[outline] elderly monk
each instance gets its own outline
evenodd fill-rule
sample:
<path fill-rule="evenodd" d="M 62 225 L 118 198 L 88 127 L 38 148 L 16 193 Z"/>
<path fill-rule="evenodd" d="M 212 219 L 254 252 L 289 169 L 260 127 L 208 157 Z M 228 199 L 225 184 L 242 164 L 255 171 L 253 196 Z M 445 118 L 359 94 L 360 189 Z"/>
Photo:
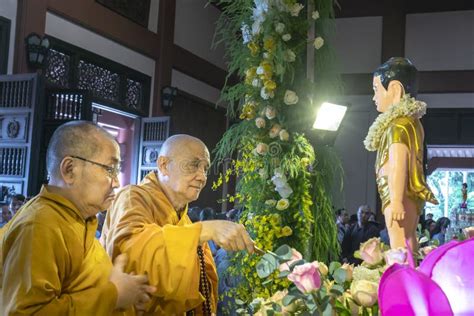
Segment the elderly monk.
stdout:
<path fill-rule="evenodd" d="M 1 256 L 3 264 L 1 315 L 112 315 L 116 311 L 129 307 L 133 304 L 141 305 L 149 300 L 147 292 L 155 291 L 153 287 L 146 285 L 147 280 L 146 276 L 130 275 L 122 272 L 127 261 L 126 256 L 118 257 L 114 267 L 107 254 L 95 237 L 97 225 L 96 213 L 109 207 L 114 197 L 114 189 L 120 186 L 117 177 L 119 170 L 119 146 L 105 130 L 89 122 L 75 121 L 60 126 L 53 134 L 47 152 L 47 167 L 50 180 L 49 185 L 44 185 L 39 194 L 27 203 L 3 229 L 3 239 Z"/>
<path fill-rule="evenodd" d="M 148 174 L 139 185 L 131 185 L 122 189 L 107 216 L 102 241 L 107 251 L 113 258 L 122 253 L 128 254 L 130 260 L 127 270 L 135 270 L 139 273 L 147 274 L 150 284 L 157 287 L 147 311 L 147 315 L 181 315 L 185 313 L 197 315 L 209 315 L 216 312 L 217 298 L 217 277 L 215 265 L 206 241 L 212 240 L 218 245 L 230 251 L 246 250 L 250 252 L 254 252 L 254 244 L 243 226 L 229 221 L 215 220 L 192 223 L 187 214 L 188 203 L 197 199 L 207 180 L 207 174 L 210 163 L 208 150 L 203 142 L 196 138 L 186 135 L 176 135 L 167 139 L 162 146 L 157 162 L 158 170 Z"/>

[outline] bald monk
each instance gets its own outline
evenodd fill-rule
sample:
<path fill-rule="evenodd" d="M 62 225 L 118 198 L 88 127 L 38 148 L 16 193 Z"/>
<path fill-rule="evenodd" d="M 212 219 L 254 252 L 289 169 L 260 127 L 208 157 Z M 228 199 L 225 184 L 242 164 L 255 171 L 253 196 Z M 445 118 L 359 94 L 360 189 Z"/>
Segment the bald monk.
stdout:
<path fill-rule="evenodd" d="M 107 251 L 112 258 L 124 253 L 128 255 L 130 260 L 126 271 L 135 270 L 139 273 L 148 275 L 150 285 L 156 286 L 157 290 L 153 295 L 152 301 L 147 308 L 147 315 L 184 315 L 185 313 L 197 315 L 210 315 L 216 313 L 217 297 L 217 277 L 215 265 L 207 241 L 212 240 L 218 245 L 229 251 L 246 250 L 253 253 L 254 245 L 243 225 L 219 220 L 200 222 L 193 224 L 187 215 L 188 203 L 197 199 L 207 180 L 207 174 L 210 163 L 209 153 L 204 143 L 198 139 L 187 135 L 176 135 L 167 139 L 161 148 L 157 164 L 158 170 L 148 174 L 140 184 L 127 186 L 119 192 L 117 198 L 107 216 L 102 239 Z"/>
<path fill-rule="evenodd" d="M 109 207 L 114 197 L 114 191 L 119 185 L 117 177 L 119 170 L 118 166 L 120 157 L 118 144 L 106 131 L 89 122 L 75 121 L 60 126 L 53 134 L 47 152 L 47 168 L 50 179 L 49 184 L 42 187 L 41 192 L 27 203 L 3 229 L 1 258 L 3 263 L 3 274 L 1 279 L 3 303 L 0 308 L 0 315 L 111 315 L 134 304 L 141 306 L 149 300 L 147 292 L 153 292 L 154 288 L 146 285 L 147 280 L 146 276 L 134 276 L 122 272 L 127 261 L 125 256 L 118 257 L 114 267 L 105 251 L 94 237 L 97 226 L 96 213 Z"/>

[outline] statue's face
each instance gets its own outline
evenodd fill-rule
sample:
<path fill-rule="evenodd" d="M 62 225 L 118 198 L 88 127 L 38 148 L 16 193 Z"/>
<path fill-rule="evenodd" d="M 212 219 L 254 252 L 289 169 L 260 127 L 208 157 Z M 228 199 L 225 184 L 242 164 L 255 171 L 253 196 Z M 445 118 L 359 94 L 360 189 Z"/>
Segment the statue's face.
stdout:
<path fill-rule="evenodd" d="M 376 106 L 378 112 L 383 112 L 387 111 L 390 106 L 393 102 L 393 98 L 392 97 L 384 87 L 381 81 L 381 80 L 380 76 L 374 76 L 373 79 L 373 88 L 374 92 L 373 101 L 375 102 Z"/>

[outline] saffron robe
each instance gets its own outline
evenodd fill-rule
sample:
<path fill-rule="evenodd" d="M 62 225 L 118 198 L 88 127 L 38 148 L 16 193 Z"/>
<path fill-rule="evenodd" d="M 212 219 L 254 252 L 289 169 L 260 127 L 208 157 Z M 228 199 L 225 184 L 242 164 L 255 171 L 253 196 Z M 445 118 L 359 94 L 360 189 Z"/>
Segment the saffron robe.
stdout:
<path fill-rule="evenodd" d="M 39 195 L 28 202 L 2 230 L 2 245 L 1 254 L 3 273 L 1 280 L 2 294 L 1 315 L 112 315 L 117 301 L 117 288 L 108 280 L 113 266 L 107 254 L 95 237 L 97 226 L 96 217 L 84 220 L 79 211 L 71 202 L 59 195 L 48 191 L 48 186 L 43 186 Z"/>
<path fill-rule="evenodd" d="M 147 309 L 147 315 L 182 315 L 187 311 L 194 310 L 197 316 L 202 314 L 202 305 L 204 298 L 199 291 L 200 268 L 197 250 L 199 244 L 201 229 L 201 223 L 192 223 L 187 214 L 187 206 L 179 218 L 177 212 L 162 190 L 155 172 L 150 172 L 139 185 L 129 185 L 120 191 L 107 215 L 102 234 L 101 241 L 109 255 L 113 258 L 122 253 L 128 254 L 129 260 L 126 271 L 135 271 L 139 274 L 147 274 L 150 285 L 158 287 Z M 217 274 L 213 258 L 207 243 L 202 244 L 204 252 L 206 275 L 210 284 L 211 291 L 211 309 L 215 314 L 217 303 Z"/>

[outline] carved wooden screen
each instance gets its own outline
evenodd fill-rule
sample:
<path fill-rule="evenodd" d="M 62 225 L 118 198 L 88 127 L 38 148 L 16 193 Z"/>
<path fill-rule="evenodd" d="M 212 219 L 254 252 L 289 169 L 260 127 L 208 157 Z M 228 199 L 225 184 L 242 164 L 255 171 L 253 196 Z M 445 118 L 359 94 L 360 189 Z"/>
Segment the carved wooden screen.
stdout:
<path fill-rule="evenodd" d="M 33 145 L 38 142 L 38 138 L 39 133 L 34 129 L 36 121 L 35 116 L 35 111 L 37 104 L 38 78 L 36 74 L 20 74 L 18 75 L 4 75 L 0 76 L 0 189 L 0 202 L 6 202 L 7 195 L 18 194 L 32 194 L 32 184 L 37 174 L 35 168 L 30 167 L 30 161 L 36 158 L 37 152 Z"/>
<path fill-rule="evenodd" d="M 146 117 L 149 112 L 151 78 L 135 70 L 98 55 L 52 37 L 49 37 L 51 42 L 51 48 L 48 53 L 47 64 L 45 70 L 46 85 L 51 88 L 76 89 L 87 90 L 93 102 L 105 105 L 118 110 Z"/>
<path fill-rule="evenodd" d="M 156 169 L 156 161 L 163 142 L 168 138 L 169 134 L 170 117 L 153 117 L 151 118 L 143 118 L 141 126 L 140 149 L 139 155 L 138 182 L 140 182 L 146 175 L 149 172 Z"/>

